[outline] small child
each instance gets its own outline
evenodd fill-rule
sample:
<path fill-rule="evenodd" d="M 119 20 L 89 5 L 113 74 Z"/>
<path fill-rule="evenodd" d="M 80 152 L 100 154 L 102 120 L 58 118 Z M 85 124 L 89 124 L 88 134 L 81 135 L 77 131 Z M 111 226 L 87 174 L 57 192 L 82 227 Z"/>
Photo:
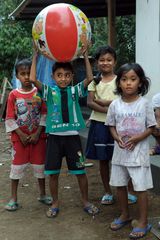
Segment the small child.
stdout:
<path fill-rule="evenodd" d="M 153 187 L 150 165 L 148 136 L 152 134 L 156 122 L 153 109 L 148 100 L 142 97 L 144 95 L 148 92 L 149 85 L 149 81 L 140 65 L 136 63 L 122 65 L 117 73 L 116 84 L 116 91 L 121 97 L 113 101 L 109 107 L 106 121 L 106 125 L 110 126 L 111 133 L 115 141 L 114 151 L 113 153 L 111 175 L 110 184 L 117 187 L 117 193 L 121 210 L 121 214 L 119 218 L 115 219 L 111 224 L 110 228 L 115 231 L 123 227 L 127 224 L 131 222 L 131 218 L 129 214 L 127 195 L 127 185 L 130 177 L 132 181 L 134 189 L 137 192 L 138 198 L 139 213 L 140 215 L 137 226 L 133 228 L 132 232 L 128 235 L 132 239 L 138 239 L 143 237 L 150 231 L 151 227 L 147 220 L 148 204 L 147 190 Z"/>
<path fill-rule="evenodd" d="M 153 109 L 154 107 L 155 116 L 157 123 L 157 124 L 152 134 L 156 141 L 156 143 L 154 147 L 150 150 L 150 155 L 160 154 L 160 93 L 157 93 L 157 94 L 153 96 L 152 101 Z"/>
<path fill-rule="evenodd" d="M 56 217 L 59 211 L 58 188 L 58 181 L 63 157 L 66 157 L 69 172 L 77 177 L 83 201 L 84 209 L 88 214 L 94 215 L 99 212 L 98 208 L 88 202 L 88 182 L 84 167 L 84 158 L 78 130 L 85 127 L 85 124 L 80 110 L 79 101 L 78 103 L 79 97 L 86 96 L 86 90 L 88 85 L 93 79 L 91 67 L 88 58 L 87 52 L 83 48 L 86 68 L 86 72 L 87 78 L 83 81 L 74 86 L 72 85 L 73 77 L 73 69 L 71 63 L 69 62 L 64 63 L 58 62 L 54 64 L 52 70 L 53 78 L 58 86 L 52 88 L 43 84 L 36 79 L 36 52 L 33 58 L 30 78 L 33 83 L 41 92 L 44 99 L 46 100 L 47 110 L 46 131 L 49 135 L 47 145 L 47 150 L 45 168 L 45 174 L 50 175 L 50 191 L 53 198 L 53 202 L 51 207 L 46 213 L 47 217 L 52 218 Z"/>
<path fill-rule="evenodd" d="M 20 80 L 21 84 L 21 88 L 15 89 L 10 92 L 8 99 L 6 118 L 5 124 L 7 133 L 11 133 L 12 151 L 12 162 L 10 175 L 11 181 L 11 198 L 9 202 L 4 208 L 9 211 L 14 211 L 18 209 L 19 205 L 17 201 L 17 192 L 18 188 L 19 180 L 23 177 L 25 168 L 27 167 L 29 163 L 33 166 L 34 174 L 38 179 L 39 186 L 40 192 L 40 196 L 38 200 L 43 203 L 49 205 L 52 203 L 52 199 L 46 195 L 45 190 L 44 165 L 46 145 L 46 135 L 44 131 L 46 112 L 46 108 L 40 97 L 37 96 L 37 88 L 33 87 L 29 80 L 31 64 L 31 61 L 27 59 L 23 59 L 17 63 L 15 67 L 16 71 L 16 77 Z"/>
<path fill-rule="evenodd" d="M 88 137 L 86 149 L 86 158 L 88 159 L 99 160 L 99 165 L 100 173 L 105 192 L 105 193 L 101 200 L 101 204 L 109 205 L 114 203 L 114 201 L 111 189 L 109 185 L 109 162 L 112 157 L 114 141 L 109 130 L 109 127 L 105 125 L 106 114 L 109 106 L 112 101 L 117 97 L 114 92 L 115 88 L 115 82 L 116 76 L 114 72 L 114 68 L 116 64 L 116 59 L 117 59 L 115 50 L 109 46 L 99 47 L 95 55 L 97 66 L 99 73 L 97 77 L 92 81 L 88 87 L 88 91 L 89 91 L 87 99 L 87 104 L 92 111 L 90 118 L 90 124 Z"/>

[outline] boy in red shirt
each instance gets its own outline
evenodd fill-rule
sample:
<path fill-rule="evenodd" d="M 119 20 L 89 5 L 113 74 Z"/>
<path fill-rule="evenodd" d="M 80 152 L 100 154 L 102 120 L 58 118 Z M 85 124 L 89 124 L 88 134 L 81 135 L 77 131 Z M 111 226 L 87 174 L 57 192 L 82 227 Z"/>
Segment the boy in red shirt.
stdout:
<path fill-rule="evenodd" d="M 35 177 L 37 177 L 39 185 L 40 193 L 40 197 L 37 199 L 41 202 L 48 205 L 52 203 L 52 199 L 46 195 L 45 190 L 44 165 L 46 145 L 46 135 L 44 131 L 46 111 L 46 108 L 40 97 L 37 96 L 37 88 L 33 87 L 29 80 L 31 64 L 31 60 L 26 59 L 19 61 L 16 65 L 16 77 L 20 80 L 21 84 L 21 88 L 15 89 L 10 92 L 8 100 L 6 118 L 5 124 L 7 133 L 11 133 L 12 151 L 12 161 L 10 174 L 11 182 L 11 199 L 5 207 L 6 210 L 10 211 L 14 211 L 18 209 L 19 205 L 17 201 L 17 193 L 19 180 L 23 177 L 25 168 L 27 167 L 29 163 L 32 165 Z"/>

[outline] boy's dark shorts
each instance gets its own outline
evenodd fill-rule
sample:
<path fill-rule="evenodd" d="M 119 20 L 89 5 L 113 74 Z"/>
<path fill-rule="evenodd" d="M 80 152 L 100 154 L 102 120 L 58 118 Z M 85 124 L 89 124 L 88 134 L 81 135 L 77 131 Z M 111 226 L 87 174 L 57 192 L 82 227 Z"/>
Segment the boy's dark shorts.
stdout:
<path fill-rule="evenodd" d="M 45 166 L 45 174 L 50 175 L 55 174 L 59 174 L 60 172 L 63 157 L 66 157 L 66 161 L 68 166 L 69 172 L 72 174 L 85 174 L 84 157 L 82 150 L 81 142 L 80 139 L 79 135 L 72 135 L 66 136 L 52 135 L 50 133 L 47 142 L 47 148 Z"/>
<path fill-rule="evenodd" d="M 106 160 L 108 161 L 112 159 L 114 145 L 114 141 L 109 129 L 109 127 L 103 124 L 105 123 L 101 122 L 100 122 L 92 120 L 91 121 L 88 137 L 86 149 L 86 158 L 96 160 Z"/>

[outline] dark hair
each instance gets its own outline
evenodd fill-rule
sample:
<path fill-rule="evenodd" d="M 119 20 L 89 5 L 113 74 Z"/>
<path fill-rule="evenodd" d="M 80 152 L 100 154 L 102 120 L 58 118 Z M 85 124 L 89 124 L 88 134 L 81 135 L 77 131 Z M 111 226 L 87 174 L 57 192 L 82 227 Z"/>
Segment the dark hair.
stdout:
<path fill-rule="evenodd" d="M 117 60 L 117 56 L 115 51 L 111 46 L 107 45 L 108 46 L 103 46 L 98 48 L 95 54 L 94 58 L 97 60 L 101 57 L 100 56 L 104 55 L 108 53 L 112 55 L 115 61 Z M 97 85 L 101 80 L 101 74 L 100 71 L 94 79 L 95 84 Z"/>
<path fill-rule="evenodd" d="M 129 72 L 130 70 L 134 70 L 138 77 L 139 77 L 141 85 L 138 89 L 138 94 L 141 94 L 142 96 L 146 94 L 147 94 L 148 91 L 150 86 L 150 80 L 149 78 L 145 76 L 145 73 L 142 67 L 137 63 L 127 63 L 123 65 L 118 69 L 117 73 L 116 84 L 116 88 L 115 93 L 119 95 L 122 95 L 122 91 L 120 87 L 119 88 L 120 82 L 120 81 L 122 77 L 123 74 Z"/>
<path fill-rule="evenodd" d="M 52 67 L 52 73 L 54 73 L 57 69 L 62 68 L 66 70 L 68 70 L 72 72 L 73 74 L 73 67 L 71 63 L 72 62 L 55 62 Z"/>
<path fill-rule="evenodd" d="M 30 70 L 32 62 L 30 59 L 20 59 L 22 60 L 18 60 L 15 65 L 15 71 L 17 76 L 18 72 L 18 69 L 23 66 L 29 68 Z"/>
<path fill-rule="evenodd" d="M 115 51 L 111 46 L 107 45 L 108 46 L 103 46 L 98 48 L 94 56 L 94 57 L 97 61 L 99 59 L 101 55 L 104 55 L 108 53 L 112 55 L 115 61 L 117 60 L 117 56 Z"/>

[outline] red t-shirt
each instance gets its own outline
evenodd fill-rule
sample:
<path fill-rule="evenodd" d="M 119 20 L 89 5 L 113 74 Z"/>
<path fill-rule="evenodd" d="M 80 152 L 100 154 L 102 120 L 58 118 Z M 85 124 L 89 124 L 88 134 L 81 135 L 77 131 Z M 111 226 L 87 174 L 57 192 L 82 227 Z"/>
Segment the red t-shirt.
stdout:
<path fill-rule="evenodd" d="M 24 92 L 23 89 L 15 89 L 10 92 L 8 99 L 6 116 L 6 120 L 5 122 L 6 126 L 6 130 L 7 132 L 11 132 L 11 140 L 19 140 L 18 136 L 14 130 L 18 128 L 19 128 L 24 132 L 28 134 L 34 133 L 37 129 L 39 125 L 44 126 L 45 126 L 46 107 L 44 102 L 42 100 L 37 94 L 37 88 L 34 87 L 31 91 L 27 92 Z M 45 137 L 44 131 L 43 133 L 42 131 L 41 137 Z"/>

